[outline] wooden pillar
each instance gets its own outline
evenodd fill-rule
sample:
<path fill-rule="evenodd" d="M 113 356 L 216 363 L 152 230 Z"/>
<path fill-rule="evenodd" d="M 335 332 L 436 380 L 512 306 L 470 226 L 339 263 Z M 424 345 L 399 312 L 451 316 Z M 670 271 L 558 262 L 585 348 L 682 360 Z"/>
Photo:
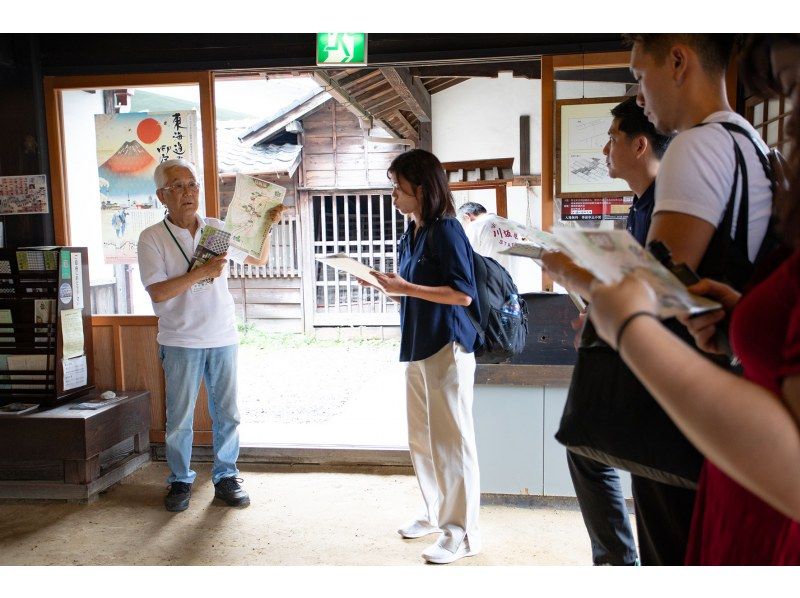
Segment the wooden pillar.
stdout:
<path fill-rule="evenodd" d="M 207 217 L 220 218 L 219 187 L 216 148 L 216 122 L 214 76 L 211 71 L 207 71 L 199 75 L 199 83 L 201 114 L 201 126 L 203 141 L 202 147 L 205 195 L 205 208 Z"/>
<path fill-rule="evenodd" d="M 519 141 L 520 149 L 520 166 L 519 175 L 525 176 L 530 174 L 530 115 L 520 115 L 520 137 Z"/>
<path fill-rule="evenodd" d="M 431 122 L 420 122 L 418 126 L 419 126 L 419 148 L 427 151 L 432 152 L 432 129 Z"/>
<path fill-rule="evenodd" d="M 495 187 L 496 195 L 496 211 L 497 215 L 504 218 L 508 218 L 507 202 L 507 188 L 505 183 Z"/>
<path fill-rule="evenodd" d="M 66 246 L 70 245 L 69 221 L 63 154 L 63 127 L 61 109 L 61 93 L 55 86 L 53 77 L 44 77 L 44 92 L 50 168 L 50 183 L 52 214 L 54 229 L 54 236 L 56 245 Z"/>
<path fill-rule="evenodd" d="M 543 56 L 541 62 L 541 124 L 542 138 L 541 147 L 542 163 L 541 167 L 542 179 L 542 194 L 541 198 L 542 208 L 542 230 L 551 231 L 553 224 L 554 156 L 554 106 L 555 96 L 553 62 L 552 56 Z M 553 287 L 552 280 L 543 272 L 542 285 L 544 291 L 552 291 Z"/>

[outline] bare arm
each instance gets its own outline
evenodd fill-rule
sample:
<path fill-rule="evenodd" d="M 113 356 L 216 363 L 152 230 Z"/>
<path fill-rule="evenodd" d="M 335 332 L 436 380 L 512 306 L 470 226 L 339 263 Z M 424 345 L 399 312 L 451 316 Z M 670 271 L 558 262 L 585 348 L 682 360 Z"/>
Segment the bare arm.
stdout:
<path fill-rule="evenodd" d="M 380 283 L 383 290 L 389 293 L 399 293 L 437 303 L 451 305 L 469 306 L 472 302 L 472 298 L 468 295 L 449 286 L 428 286 L 415 284 L 407 281 L 398 275 L 394 274 L 389 274 L 373 271 L 372 273 Z"/>
<path fill-rule="evenodd" d="M 222 255 L 213 258 L 201 266 L 182 275 L 157 283 L 149 285 L 146 289 L 150 296 L 153 303 L 159 303 L 173 298 L 187 291 L 194 284 L 206 278 L 216 278 L 221 275 L 227 262 L 227 255 Z"/>
<path fill-rule="evenodd" d="M 732 478 L 788 517 L 800 520 L 800 431 L 787 406 L 800 405 L 800 375 L 786 379 L 780 398 L 760 386 L 723 370 L 701 356 L 667 330 L 653 317 L 637 317 L 625 329 L 620 350 L 622 357 L 687 437 L 701 452 Z M 600 286 L 593 288 L 590 314 L 600 333 L 609 342 L 614 343 L 619 325 L 627 315 L 639 310 L 654 311 L 654 299 L 646 297 L 648 288 L 639 280 L 628 278 L 616 287 Z"/>
<path fill-rule="evenodd" d="M 705 220 L 679 212 L 663 211 L 653 215 L 647 239 L 648 243 L 653 240 L 658 240 L 664 243 L 671 252 L 673 262 L 677 264 L 684 263 L 693 270 L 697 269 L 715 232 L 715 227 Z"/>

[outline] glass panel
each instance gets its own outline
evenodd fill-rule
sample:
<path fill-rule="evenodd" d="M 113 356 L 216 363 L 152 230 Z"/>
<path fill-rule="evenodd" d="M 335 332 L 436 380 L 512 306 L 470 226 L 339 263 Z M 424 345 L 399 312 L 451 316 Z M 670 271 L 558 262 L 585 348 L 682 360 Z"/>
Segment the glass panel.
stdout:
<path fill-rule="evenodd" d="M 758 104 L 753 107 L 753 124 L 758 125 L 763 122 L 764 118 L 764 102 Z"/>
<path fill-rule="evenodd" d="M 790 113 L 793 107 L 793 105 L 791 97 L 785 97 L 784 100 L 784 112 L 786 113 Z"/>
<path fill-rule="evenodd" d="M 157 198 L 153 173 L 158 163 L 167 159 L 183 157 L 197 163 L 198 179 L 202 185 L 202 139 L 200 133 L 199 88 L 196 84 L 171 87 L 158 86 L 135 88 L 68 90 L 61 92 L 61 103 L 64 125 L 64 144 L 67 198 L 71 244 L 88 247 L 93 314 L 152 314 L 152 304 L 140 281 L 136 249 L 139 235 L 143 229 L 164 219 L 164 208 Z M 201 190 L 200 213 L 204 213 L 205 201 Z"/>
<path fill-rule="evenodd" d="M 767 120 L 775 118 L 780 115 L 780 102 L 779 98 L 771 98 L 768 103 Z"/>
<path fill-rule="evenodd" d="M 767 133 L 766 140 L 767 144 L 771 146 L 775 144 L 780 140 L 778 139 L 779 133 L 779 124 L 778 120 L 768 124 L 767 129 Z"/>

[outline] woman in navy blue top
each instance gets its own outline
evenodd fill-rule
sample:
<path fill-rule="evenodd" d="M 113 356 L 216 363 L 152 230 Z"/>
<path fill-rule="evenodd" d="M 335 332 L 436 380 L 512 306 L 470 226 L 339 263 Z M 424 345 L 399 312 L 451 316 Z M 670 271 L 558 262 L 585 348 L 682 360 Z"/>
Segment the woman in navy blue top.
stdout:
<path fill-rule="evenodd" d="M 472 416 L 473 388 L 475 365 L 474 351 L 480 344 L 477 332 L 466 311 L 471 308 L 479 321 L 471 247 L 460 223 L 454 218 L 455 208 L 443 167 L 434 155 L 423 150 L 412 150 L 395 158 L 388 171 L 393 183 L 393 202 L 398 212 L 411 218 L 411 223 L 399 242 L 399 273 L 374 273 L 385 292 L 401 294 L 401 361 L 406 362 L 406 384 L 409 445 L 412 460 L 425 505 L 422 513 L 397 531 L 406 539 L 441 532 L 438 540 L 421 554 L 429 562 L 446 563 L 479 553 L 481 546 L 478 524 L 480 498 L 479 475 Z"/>

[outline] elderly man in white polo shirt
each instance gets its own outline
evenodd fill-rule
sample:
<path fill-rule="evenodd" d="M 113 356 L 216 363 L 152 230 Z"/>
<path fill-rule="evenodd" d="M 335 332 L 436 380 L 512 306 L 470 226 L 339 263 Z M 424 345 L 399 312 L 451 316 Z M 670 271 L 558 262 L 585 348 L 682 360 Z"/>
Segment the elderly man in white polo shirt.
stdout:
<path fill-rule="evenodd" d="M 170 487 L 164 503 L 168 511 L 184 511 L 189 505 L 192 484 L 196 476 L 190 465 L 193 435 L 193 415 L 201 378 L 205 379 L 213 431 L 214 466 L 211 474 L 216 496 L 231 506 L 244 507 L 251 503 L 248 494 L 242 489 L 236 464 L 239 452 L 237 393 L 237 358 L 238 340 L 233 299 L 226 284 L 227 260 L 262 266 L 268 259 L 268 243 L 264 243 L 262 255 L 255 259 L 232 247 L 226 255 L 214 258 L 198 268 L 188 272 L 190 260 L 199 242 L 202 228 L 206 223 L 221 229 L 223 222 L 212 218 L 201 218 L 198 214 L 200 191 L 195 166 L 186 160 L 168 160 L 158 165 L 154 174 L 158 198 L 167 207 L 168 215 L 164 220 L 144 230 L 139 237 L 138 258 L 142 283 L 151 298 L 158 323 L 159 356 L 165 373 L 166 389 L 166 455 L 170 473 L 167 482 Z M 272 213 L 273 222 L 278 220 L 283 207 L 279 206 Z M 206 278 L 212 279 L 212 284 L 200 284 Z"/>

